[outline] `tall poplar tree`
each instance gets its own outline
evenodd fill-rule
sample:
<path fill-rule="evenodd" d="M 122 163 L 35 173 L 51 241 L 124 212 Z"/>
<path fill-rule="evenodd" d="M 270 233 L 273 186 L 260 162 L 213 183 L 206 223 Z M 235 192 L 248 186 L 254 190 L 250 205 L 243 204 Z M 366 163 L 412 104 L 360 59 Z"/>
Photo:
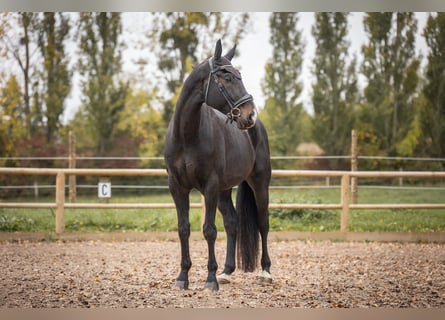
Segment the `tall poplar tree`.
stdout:
<path fill-rule="evenodd" d="M 32 57 L 34 50 L 34 21 L 37 14 L 29 12 L 15 12 L 13 13 L 2 13 L 2 36 L 0 39 L 4 51 L 2 54 L 10 55 L 17 63 L 22 76 L 16 79 L 21 82 L 23 101 L 22 111 L 24 116 L 25 121 L 24 125 L 28 135 L 33 131 L 31 120 L 31 97 L 32 95 L 31 80 L 33 72 L 33 64 Z"/>
<path fill-rule="evenodd" d="M 419 81 L 418 77 L 419 59 L 416 55 L 415 48 L 415 35 L 417 28 L 417 20 L 412 12 L 387 12 L 383 13 L 368 13 L 364 19 L 365 30 L 369 38 L 367 44 L 362 47 L 364 58 L 362 71 L 367 79 L 367 85 L 365 89 L 365 101 L 360 116 L 360 129 L 367 132 L 368 136 L 372 136 L 371 140 L 375 140 L 381 153 L 388 155 L 397 155 L 397 145 L 406 138 L 414 121 L 415 101 L 418 95 L 417 87 Z"/>
<path fill-rule="evenodd" d="M 426 101 L 424 108 L 421 115 L 422 130 L 426 137 L 426 150 L 429 156 L 440 157 L 445 157 L 445 13 L 437 13 L 428 17 L 427 23 L 423 33 L 429 50 L 427 56 L 426 79 L 426 83 L 423 91 Z"/>
<path fill-rule="evenodd" d="M 271 153 L 278 156 L 295 154 L 297 146 L 302 140 L 302 118 L 306 119 L 302 104 L 297 101 L 302 91 L 302 85 L 298 78 L 301 73 L 304 46 L 301 37 L 301 32 L 297 29 L 298 17 L 297 13 L 284 12 L 282 13 L 272 13 L 269 20 L 271 34 L 270 38 L 270 42 L 272 46 L 272 57 L 267 63 L 265 67 L 265 77 L 262 84 L 262 89 L 267 99 L 264 108 L 260 116 L 268 131 Z"/>
<path fill-rule="evenodd" d="M 351 130 L 353 128 L 355 108 L 358 102 L 358 96 L 356 72 L 356 60 L 348 58 L 349 41 L 347 41 L 348 19 L 348 13 L 315 13 L 315 24 L 312 29 L 316 45 L 316 52 L 314 60 L 314 73 L 316 80 L 313 86 L 313 96 L 312 100 L 314 109 L 313 137 L 326 153 L 330 155 L 342 155 L 349 154 Z"/>
<path fill-rule="evenodd" d="M 96 149 L 99 155 L 104 155 L 111 148 L 116 125 L 119 121 L 120 113 L 124 107 L 128 89 L 128 85 L 117 78 L 121 72 L 121 55 L 122 45 L 119 38 L 122 32 L 122 27 L 120 13 L 80 13 L 80 51 L 79 68 L 82 79 L 81 83 L 83 94 L 83 107 L 80 111 L 88 122 L 88 128 L 95 140 Z"/>
<path fill-rule="evenodd" d="M 71 79 L 71 74 L 68 70 L 68 58 L 65 52 L 65 42 L 67 39 L 70 28 L 68 17 L 64 13 L 45 12 L 38 25 L 39 29 L 38 43 L 43 59 L 43 87 L 42 94 L 45 107 L 42 113 L 46 118 L 46 122 L 45 129 L 47 142 L 50 143 L 55 139 L 57 131 L 60 126 L 60 117 L 64 110 L 64 102 L 70 91 Z"/>

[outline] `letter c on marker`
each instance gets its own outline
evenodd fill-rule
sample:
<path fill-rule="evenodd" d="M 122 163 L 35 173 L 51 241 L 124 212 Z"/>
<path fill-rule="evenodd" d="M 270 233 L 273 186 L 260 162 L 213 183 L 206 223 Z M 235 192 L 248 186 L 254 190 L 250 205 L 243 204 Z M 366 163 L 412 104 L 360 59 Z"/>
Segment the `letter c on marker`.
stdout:
<path fill-rule="evenodd" d="M 108 185 L 106 184 L 102 184 L 102 195 L 106 196 L 108 193 L 107 194 L 107 189 Z"/>

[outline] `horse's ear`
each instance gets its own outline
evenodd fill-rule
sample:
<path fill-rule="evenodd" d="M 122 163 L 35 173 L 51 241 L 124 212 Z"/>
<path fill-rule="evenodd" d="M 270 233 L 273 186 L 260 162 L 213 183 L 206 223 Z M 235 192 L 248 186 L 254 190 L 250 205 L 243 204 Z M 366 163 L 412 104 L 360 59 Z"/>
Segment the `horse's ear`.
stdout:
<path fill-rule="evenodd" d="M 215 60 L 219 60 L 221 58 L 222 52 L 222 48 L 221 39 L 219 39 L 216 44 L 215 52 L 214 57 Z"/>
<path fill-rule="evenodd" d="M 235 54 L 236 47 L 236 43 L 234 46 L 225 56 L 229 61 L 231 61 Z"/>

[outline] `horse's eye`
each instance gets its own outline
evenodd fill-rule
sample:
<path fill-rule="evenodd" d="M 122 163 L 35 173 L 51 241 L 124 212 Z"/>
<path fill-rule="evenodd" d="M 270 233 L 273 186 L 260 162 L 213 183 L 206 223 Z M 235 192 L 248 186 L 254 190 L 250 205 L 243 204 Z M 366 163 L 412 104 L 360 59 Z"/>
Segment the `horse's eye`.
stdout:
<path fill-rule="evenodd" d="M 226 81 L 231 81 L 232 79 L 232 78 L 231 74 L 224 74 L 224 76 L 223 76 Z"/>

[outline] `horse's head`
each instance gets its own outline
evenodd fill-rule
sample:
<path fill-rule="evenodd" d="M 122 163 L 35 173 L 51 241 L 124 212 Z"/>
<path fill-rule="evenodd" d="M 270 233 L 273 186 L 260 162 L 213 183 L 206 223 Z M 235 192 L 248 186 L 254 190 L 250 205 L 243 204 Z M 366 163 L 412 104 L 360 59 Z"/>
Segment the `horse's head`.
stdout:
<path fill-rule="evenodd" d="M 253 102 L 253 98 L 246 90 L 242 81 L 240 72 L 232 66 L 231 61 L 235 53 L 235 45 L 226 55 L 222 56 L 222 49 L 221 40 L 217 41 L 214 56 L 208 59 L 209 75 L 204 84 L 205 100 L 206 104 L 226 114 L 231 122 L 236 121 L 239 129 L 248 129 L 254 126 L 257 118 L 257 111 Z"/>

